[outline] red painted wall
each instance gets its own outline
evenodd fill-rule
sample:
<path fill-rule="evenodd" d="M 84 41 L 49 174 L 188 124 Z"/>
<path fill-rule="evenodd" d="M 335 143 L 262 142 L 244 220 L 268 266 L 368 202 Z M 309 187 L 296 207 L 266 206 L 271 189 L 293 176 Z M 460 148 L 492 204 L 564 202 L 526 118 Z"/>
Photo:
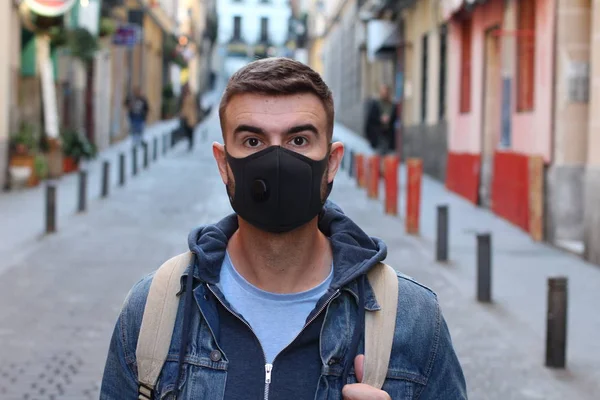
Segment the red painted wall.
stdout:
<path fill-rule="evenodd" d="M 480 155 L 476 154 L 449 152 L 447 163 L 447 170 L 446 187 L 450 190 L 460 195 L 476 205 L 478 201 L 478 189 L 480 177 Z"/>
<path fill-rule="evenodd" d="M 494 172 L 492 186 L 492 210 L 498 215 L 504 218 L 528 232 L 529 230 L 529 158 L 525 155 L 508 151 L 496 151 L 494 158 Z"/>

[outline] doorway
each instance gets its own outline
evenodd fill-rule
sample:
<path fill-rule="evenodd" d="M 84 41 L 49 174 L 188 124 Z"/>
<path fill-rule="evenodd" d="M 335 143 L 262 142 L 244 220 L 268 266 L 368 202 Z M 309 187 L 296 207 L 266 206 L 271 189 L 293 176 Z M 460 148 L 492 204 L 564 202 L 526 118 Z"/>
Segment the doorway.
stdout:
<path fill-rule="evenodd" d="M 484 207 L 491 208 L 493 169 L 494 150 L 500 136 L 501 124 L 501 67 L 499 26 L 495 26 L 486 30 L 484 42 L 484 63 L 483 86 L 483 110 L 481 128 L 481 169 L 479 191 L 479 204 Z"/>

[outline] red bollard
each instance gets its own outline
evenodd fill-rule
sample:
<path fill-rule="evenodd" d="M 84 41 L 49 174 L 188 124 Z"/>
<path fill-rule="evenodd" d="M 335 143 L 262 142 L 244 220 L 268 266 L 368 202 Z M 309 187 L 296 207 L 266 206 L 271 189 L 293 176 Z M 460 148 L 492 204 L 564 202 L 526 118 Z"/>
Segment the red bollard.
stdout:
<path fill-rule="evenodd" d="M 407 185 L 406 222 L 406 232 L 409 234 L 419 234 L 420 203 L 421 199 L 422 162 L 422 159 L 412 158 L 407 160 L 407 168 L 408 172 Z"/>
<path fill-rule="evenodd" d="M 398 172 L 399 160 L 397 156 L 386 156 L 383 161 L 383 165 L 385 184 L 385 213 L 391 215 L 398 215 L 398 195 L 399 191 Z"/>
<path fill-rule="evenodd" d="M 368 189 L 368 197 L 370 198 L 377 199 L 379 196 L 380 169 L 380 155 L 375 155 L 369 158 L 369 166 Z"/>
<path fill-rule="evenodd" d="M 366 181 L 364 161 L 364 156 L 361 154 L 356 154 L 355 157 L 356 174 L 357 182 L 359 187 L 364 188 L 366 185 Z"/>

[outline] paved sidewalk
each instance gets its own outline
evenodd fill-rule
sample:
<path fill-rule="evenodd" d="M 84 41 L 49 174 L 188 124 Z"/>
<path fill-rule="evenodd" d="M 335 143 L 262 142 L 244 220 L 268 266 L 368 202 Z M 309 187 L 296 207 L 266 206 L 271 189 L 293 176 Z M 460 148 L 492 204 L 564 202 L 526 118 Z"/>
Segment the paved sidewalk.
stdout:
<path fill-rule="evenodd" d="M 5 259 L 10 255 L 14 257 L 26 252 L 29 245 L 43 236 L 45 229 L 45 195 L 46 185 L 43 181 L 38 187 L 10 192 L 0 195 L 0 259 Z M 132 145 L 129 137 L 121 142 L 112 146 L 99 154 L 96 159 L 83 163 L 82 167 L 88 171 L 87 185 L 88 209 L 95 206 L 94 202 L 100 198 L 102 166 L 103 161 L 110 161 L 110 191 L 114 191 L 118 182 L 118 172 L 119 153 L 125 153 L 125 159 L 126 181 L 132 179 Z M 78 205 L 78 173 L 70 173 L 55 181 L 57 185 L 57 226 L 61 230 L 61 224 L 65 217 L 76 214 Z M 158 144 L 158 161 L 163 157 L 162 148 L 162 135 L 170 131 L 177 126 L 178 121 L 172 120 L 157 123 L 148 127 L 145 132 L 144 139 L 148 143 L 149 169 L 153 163 L 153 138 L 157 136 Z M 143 166 L 143 153 L 141 145 L 138 149 L 138 175 L 145 173 Z M 168 149 L 170 152 L 170 141 Z"/>
<path fill-rule="evenodd" d="M 565 276 L 569 278 L 568 333 L 567 355 L 568 371 L 556 375 L 582 390 L 590 390 L 595 387 L 596 399 L 600 390 L 600 342 L 595 338 L 600 330 L 600 313 L 596 312 L 600 301 L 600 267 L 589 264 L 577 256 L 561 251 L 546 244 L 533 242 L 528 234 L 485 209 L 477 207 L 446 189 L 443 184 L 425 175 L 422 182 L 421 235 L 417 238 L 411 238 L 411 242 L 435 268 L 436 279 L 442 278 L 453 287 L 454 294 L 473 303 L 468 308 L 484 310 L 487 317 L 499 322 L 498 328 L 506 331 L 515 329 L 504 351 L 510 352 L 529 342 L 528 353 L 533 369 L 543 365 L 545 354 L 545 336 L 547 289 L 547 278 L 553 276 Z M 492 233 L 493 253 L 493 306 L 475 306 L 476 258 L 476 236 L 479 231 Z M 435 264 L 436 207 L 443 204 L 449 205 L 450 215 L 450 262 L 446 265 Z M 371 152 L 365 140 L 346 128 L 337 126 L 334 134 L 337 139 L 346 143 L 348 148 L 358 152 Z M 406 190 L 406 169 L 401 165 L 399 174 L 401 190 L 399 202 L 400 217 L 393 218 L 395 229 L 391 236 L 401 235 L 404 229 Z M 383 201 L 369 200 L 374 212 L 383 212 Z M 524 395 L 519 398 L 556 398 L 549 393 L 541 397 L 528 397 Z M 476 362 L 478 354 L 471 354 L 469 358 Z M 492 349 L 482 349 L 482 357 L 487 352 Z M 461 319 L 470 318 L 464 314 Z M 380 195 L 384 193 L 382 184 Z M 579 399 L 587 397 L 570 397 Z"/>

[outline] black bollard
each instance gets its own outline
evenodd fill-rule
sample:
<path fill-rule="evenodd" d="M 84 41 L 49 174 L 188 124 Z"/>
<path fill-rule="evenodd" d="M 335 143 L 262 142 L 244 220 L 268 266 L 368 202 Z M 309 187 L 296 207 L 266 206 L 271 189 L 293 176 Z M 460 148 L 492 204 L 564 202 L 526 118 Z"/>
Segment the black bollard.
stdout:
<path fill-rule="evenodd" d="M 149 161 L 148 156 L 149 158 L 148 150 L 148 146 L 147 142 L 143 142 L 143 168 L 146 169 L 147 169 L 149 164 Z"/>
<path fill-rule="evenodd" d="M 349 176 L 352 177 L 354 176 L 355 161 L 354 152 L 352 151 L 350 151 L 350 158 L 348 172 L 349 172 Z"/>
<path fill-rule="evenodd" d="M 109 191 L 110 166 L 110 165 L 109 161 L 103 161 L 102 178 L 102 184 L 101 197 L 104 198 L 108 197 Z"/>
<path fill-rule="evenodd" d="M 448 262 L 448 244 L 449 214 L 449 209 L 447 205 L 442 205 L 437 207 L 437 230 L 436 253 L 436 260 L 439 262 Z"/>
<path fill-rule="evenodd" d="M 492 266 L 491 261 L 491 235 L 487 233 L 477 235 L 477 297 L 478 301 L 487 303 L 491 302 L 491 270 Z"/>
<path fill-rule="evenodd" d="M 546 351 L 546 366 L 553 368 L 565 368 L 566 364 L 567 323 L 567 315 L 568 281 L 566 277 L 548 278 L 548 297 Z"/>
<path fill-rule="evenodd" d="M 87 170 L 80 170 L 78 176 L 78 212 L 82 213 L 86 211 L 87 205 Z"/>
<path fill-rule="evenodd" d="M 347 158 L 348 156 L 346 152 L 344 152 L 344 154 L 341 160 L 341 164 L 340 166 L 341 170 L 345 170 L 346 166 Z"/>
<path fill-rule="evenodd" d="M 46 189 L 46 233 L 52 233 L 56 232 L 56 186 L 54 183 L 48 182 Z"/>
<path fill-rule="evenodd" d="M 158 140 L 155 136 L 153 139 L 153 161 L 156 161 L 158 156 Z"/>
<path fill-rule="evenodd" d="M 137 159 L 138 155 L 137 147 L 134 146 L 132 150 L 132 172 L 133 176 L 137 175 L 138 169 L 138 163 Z"/>
<path fill-rule="evenodd" d="M 119 158 L 119 184 L 120 186 L 124 186 L 126 178 L 125 169 L 125 155 L 124 153 L 120 153 Z"/>

